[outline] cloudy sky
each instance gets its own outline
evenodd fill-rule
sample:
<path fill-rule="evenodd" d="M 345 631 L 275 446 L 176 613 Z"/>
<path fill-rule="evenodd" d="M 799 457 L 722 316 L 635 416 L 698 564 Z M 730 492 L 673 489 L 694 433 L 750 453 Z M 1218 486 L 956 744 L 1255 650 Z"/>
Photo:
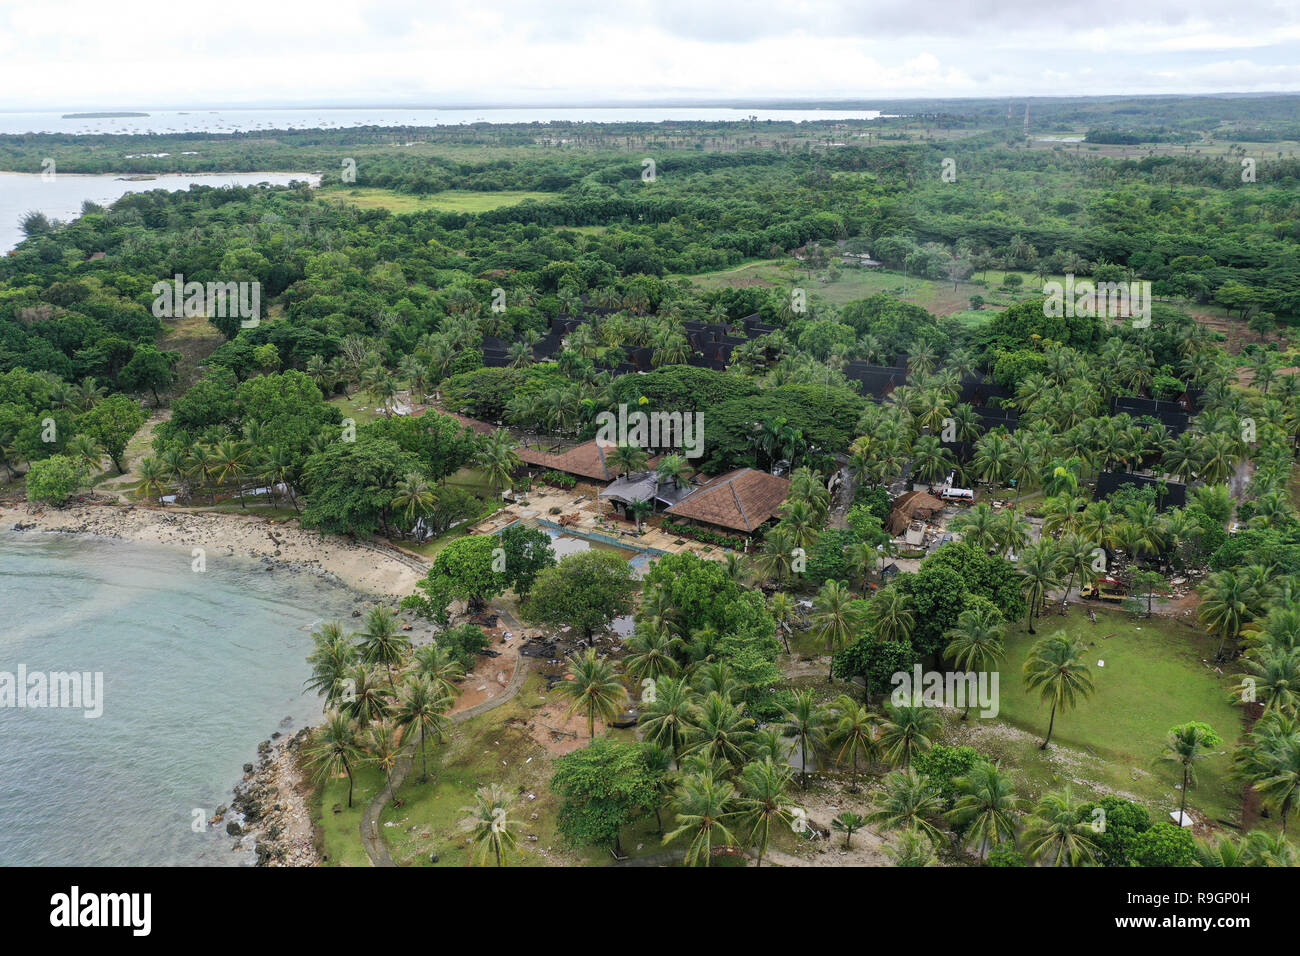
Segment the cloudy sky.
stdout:
<path fill-rule="evenodd" d="M 182 0 L 0 0 L 0 110 L 135 108 L 250 105 L 505 105 L 798 98 L 841 99 L 1300 90 L 1300 4 L 1293 0 L 764 0 L 462 0 L 222 0 L 213 3 Z"/>

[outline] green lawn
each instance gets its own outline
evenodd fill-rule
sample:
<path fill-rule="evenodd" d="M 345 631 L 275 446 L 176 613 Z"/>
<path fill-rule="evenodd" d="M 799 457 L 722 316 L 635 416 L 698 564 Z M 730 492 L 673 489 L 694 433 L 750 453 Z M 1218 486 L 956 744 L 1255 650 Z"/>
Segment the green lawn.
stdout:
<path fill-rule="evenodd" d="M 337 198 L 364 208 L 383 208 L 399 214 L 432 210 L 441 212 L 476 213 L 513 205 L 528 200 L 544 201 L 552 197 L 552 193 L 532 191 L 505 191 L 483 192 L 459 190 L 449 190 L 425 196 L 420 196 L 380 188 L 359 187 L 353 188 L 330 189 L 322 194 L 327 198 Z"/>
<path fill-rule="evenodd" d="M 1051 612 L 1037 624 L 1038 637 L 1063 629 L 1089 646 L 1086 657 L 1097 692 L 1074 710 L 1058 715 L 1052 741 L 1096 757 L 1109 768 L 1093 767 L 1102 774 L 1098 784 L 1128 790 L 1146 798 L 1156 807 L 1177 800 L 1174 769 L 1156 761 L 1169 728 L 1194 719 L 1210 723 L 1225 741 L 1218 753 L 1199 764 L 1200 784 L 1190 793 L 1189 804 L 1214 817 L 1236 817 L 1241 788 L 1228 779 L 1231 748 L 1241 733 L 1241 711 L 1230 702 L 1231 676 L 1217 674 L 1200 662 L 1213 654 L 1216 640 L 1200 632 L 1162 618 L 1144 619 L 1113 609 L 1097 609 L 1098 624 L 1090 623 L 1081 608 L 1074 607 L 1065 619 Z M 999 718 L 1032 734 L 1036 744 L 1046 731 L 1049 707 L 1025 689 L 1020 672 L 1033 638 L 1021 626 L 1009 633 L 1001 676 Z M 1056 774 L 1030 745 L 1015 761 L 1031 781 L 1037 767 L 1050 779 Z"/>
<path fill-rule="evenodd" d="M 317 789 L 311 800 L 311 818 L 318 831 L 318 846 L 326 858 L 325 865 L 340 866 L 369 866 L 370 862 L 360 838 L 360 823 L 365 807 L 382 788 L 384 780 L 382 772 L 372 765 L 364 763 L 354 769 L 354 786 L 352 808 L 347 807 L 348 781 L 346 777 L 330 779 Z"/>

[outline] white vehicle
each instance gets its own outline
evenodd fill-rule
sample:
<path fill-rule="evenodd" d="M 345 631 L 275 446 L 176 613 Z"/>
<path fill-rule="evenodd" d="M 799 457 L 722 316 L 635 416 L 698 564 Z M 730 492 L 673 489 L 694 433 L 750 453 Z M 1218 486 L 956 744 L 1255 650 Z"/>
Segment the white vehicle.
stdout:
<path fill-rule="evenodd" d="M 941 499 L 947 501 L 973 502 L 975 497 L 973 490 L 961 488 L 949 487 L 942 490 L 940 494 Z"/>

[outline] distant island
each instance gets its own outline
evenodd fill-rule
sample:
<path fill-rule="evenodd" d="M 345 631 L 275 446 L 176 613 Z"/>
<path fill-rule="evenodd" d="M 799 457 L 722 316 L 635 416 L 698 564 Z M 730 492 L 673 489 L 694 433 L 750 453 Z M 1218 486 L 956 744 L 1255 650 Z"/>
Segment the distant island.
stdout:
<path fill-rule="evenodd" d="M 63 114 L 61 118 L 66 119 L 89 119 L 112 118 L 135 118 L 148 117 L 150 114 L 143 112 L 84 112 L 82 113 L 75 113 Z"/>

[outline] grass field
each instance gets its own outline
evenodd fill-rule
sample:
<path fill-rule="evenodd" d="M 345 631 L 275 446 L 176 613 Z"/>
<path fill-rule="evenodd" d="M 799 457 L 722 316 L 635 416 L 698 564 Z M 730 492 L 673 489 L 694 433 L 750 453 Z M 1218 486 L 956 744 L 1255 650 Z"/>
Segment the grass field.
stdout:
<path fill-rule="evenodd" d="M 1087 659 L 1096 692 L 1075 709 L 1057 715 L 1052 745 L 1061 744 L 1096 757 L 1100 785 L 1133 792 L 1157 807 L 1177 808 L 1176 773 L 1158 760 L 1168 729 L 1191 720 L 1207 721 L 1224 740 L 1217 753 L 1198 766 L 1199 785 L 1190 792 L 1189 805 L 1212 817 L 1235 818 L 1239 809 L 1240 787 L 1229 779 L 1230 753 L 1241 732 L 1241 711 L 1230 702 L 1231 676 L 1216 673 L 1201 662 L 1214 653 L 1214 638 L 1163 618 L 1144 619 L 1116 610 L 1098 608 L 1095 626 L 1077 606 L 1064 619 L 1051 613 L 1037 624 L 1038 635 L 1030 636 L 1021 626 L 1009 633 L 1001 675 L 999 719 L 1030 733 L 1032 746 L 1016 748 L 1015 762 L 1026 778 L 1051 785 L 1059 770 L 1050 767 L 1035 746 L 1046 732 L 1050 707 L 1025 689 L 1020 671 L 1033 640 L 1061 629 L 1088 645 Z"/>
<path fill-rule="evenodd" d="M 444 212 L 476 213 L 513 205 L 528 200 L 544 201 L 552 197 L 551 193 L 528 191 L 506 191 L 484 192 L 449 190 L 426 196 L 419 196 L 381 188 L 360 187 L 356 188 L 331 189 L 322 193 L 323 198 L 336 198 L 364 208 L 383 208 L 395 213 L 411 213 L 431 210 Z"/>

